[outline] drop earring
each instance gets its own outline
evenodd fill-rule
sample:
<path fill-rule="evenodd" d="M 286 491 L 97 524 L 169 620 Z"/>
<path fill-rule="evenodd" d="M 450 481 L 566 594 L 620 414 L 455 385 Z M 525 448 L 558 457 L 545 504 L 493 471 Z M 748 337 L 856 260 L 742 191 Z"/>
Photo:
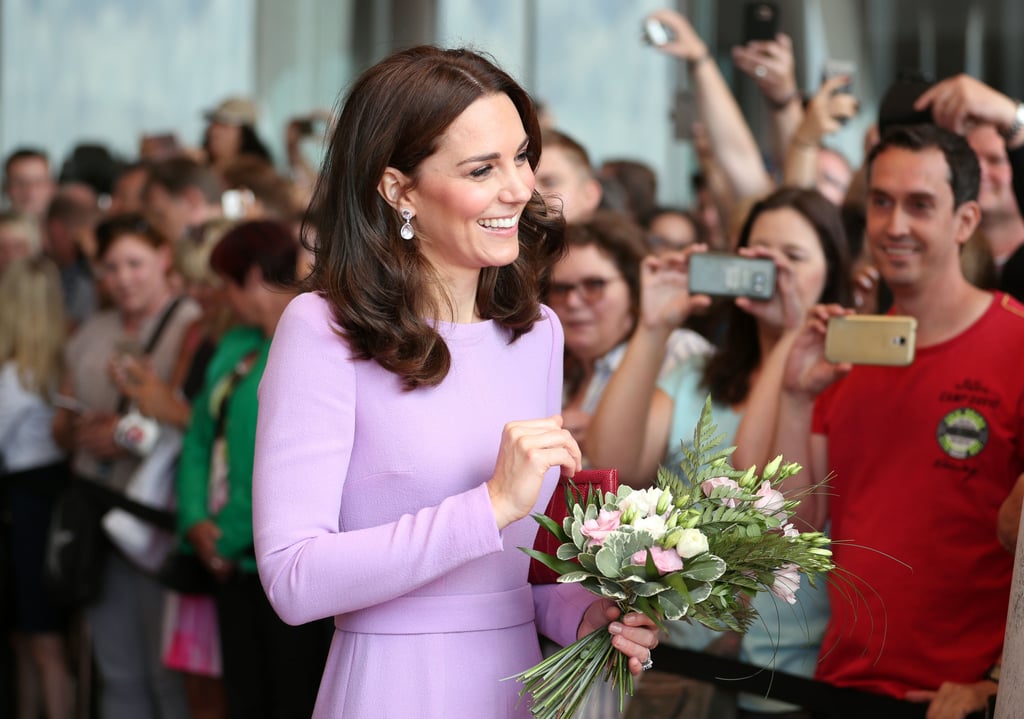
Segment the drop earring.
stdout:
<path fill-rule="evenodd" d="M 408 209 L 402 209 L 400 213 L 404 222 L 400 229 L 400 236 L 405 240 L 412 240 L 414 236 L 414 229 L 411 224 L 412 212 Z"/>

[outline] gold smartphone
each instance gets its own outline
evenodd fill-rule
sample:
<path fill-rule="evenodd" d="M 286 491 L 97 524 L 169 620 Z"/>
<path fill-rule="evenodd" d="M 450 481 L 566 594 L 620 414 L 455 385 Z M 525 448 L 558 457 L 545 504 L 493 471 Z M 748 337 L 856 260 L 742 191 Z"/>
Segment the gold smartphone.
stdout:
<path fill-rule="evenodd" d="M 831 318 L 828 323 L 825 344 L 825 356 L 831 363 L 842 363 L 899 366 L 911 365 L 914 358 L 917 320 L 909 316 L 881 315 L 851 315 Z"/>

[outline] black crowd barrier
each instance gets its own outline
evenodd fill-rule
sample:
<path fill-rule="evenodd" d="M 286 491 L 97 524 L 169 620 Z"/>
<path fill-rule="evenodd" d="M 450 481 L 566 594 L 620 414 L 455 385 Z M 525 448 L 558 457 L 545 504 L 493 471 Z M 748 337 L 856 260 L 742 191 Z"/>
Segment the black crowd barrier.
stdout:
<path fill-rule="evenodd" d="M 654 650 L 652 657 L 658 670 L 712 683 L 726 690 L 766 696 L 802 707 L 817 719 L 863 719 L 868 716 L 883 719 L 925 719 L 928 705 L 900 700 L 890 697 L 854 689 L 838 687 L 819 681 L 779 671 L 775 671 L 710 654 L 661 645 Z M 992 701 L 989 711 L 970 714 L 967 719 L 986 719 L 991 716 Z"/>
<path fill-rule="evenodd" d="M 70 481 L 78 483 L 99 506 L 105 509 L 119 508 L 159 528 L 173 532 L 177 529 L 176 512 L 155 508 L 128 497 L 122 492 L 114 490 L 95 481 L 74 476 Z"/>

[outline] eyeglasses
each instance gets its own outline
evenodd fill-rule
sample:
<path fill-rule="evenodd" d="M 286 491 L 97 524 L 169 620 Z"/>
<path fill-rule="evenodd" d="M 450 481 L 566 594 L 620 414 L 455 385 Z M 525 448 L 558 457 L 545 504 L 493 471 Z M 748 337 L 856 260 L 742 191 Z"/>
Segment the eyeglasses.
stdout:
<path fill-rule="evenodd" d="M 565 302 L 571 292 L 578 291 L 581 298 L 590 305 L 602 299 L 607 285 L 623 279 L 619 277 L 604 278 L 600 277 L 586 277 L 575 283 L 568 283 L 552 282 L 549 287 L 549 301 L 554 302 Z"/>
<path fill-rule="evenodd" d="M 656 234 L 649 234 L 647 238 L 648 247 L 653 251 L 666 250 L 676 251 L 684 249 L 695 243 L 695 238 L 681 243 L 676 240 L 667 238 Z"/>

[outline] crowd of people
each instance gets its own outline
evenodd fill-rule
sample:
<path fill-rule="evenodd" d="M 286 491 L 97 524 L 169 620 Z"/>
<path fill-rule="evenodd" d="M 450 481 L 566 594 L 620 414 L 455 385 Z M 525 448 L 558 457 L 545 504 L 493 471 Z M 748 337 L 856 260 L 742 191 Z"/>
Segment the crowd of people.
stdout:
<path fill-rule="evenodd" d="M 996 697 L 1024 483 L 1024 378 L 1016 364 L 1024 331 L 1024 105 L 969 75 L 891 86 L 858 169 L 827 143 L 859 106 L 841 76 L 800 92 L 791 40 L 783 35 L 734 47 L 730 60 L 759 87 L 771 121 L 771 147 L 762 152 L 709 47 L 682 14 L 664 9 L 652 15 L 670 31 L 659 50 L 685 67 L 697 104 L 692 207 L 659 204 L 656 172 L 636 159 L 611 157 L 599 166 L 566 128 L 548 126 L 517 82 L 478 52 L 421 47 L 393 54 L 358 77 L 329 126 L 323 167 L 310 168 L 300 147 L 321 119 L 298 118 L 286 128 L 287 170 L 280 170 L 258 133 L 256 104 L 234 96 L 209 111 L 201 145 L 191 149 L 166 136 L 143 137 L 131 162 L 115 161 L 102 146 L 79 146 L 57 172 L 43 152 L 26 146 L 6 154 L 0 221 L 0 411 L 4 643 L 0 714 L 26 719 L 228 717 L 529 716 L 511 677 L 540 660 L 546 640 L 563 645 L 605 626 L 639 682 L 626 716 L 811 719 L 811 712 L 768 695 L 734 694 L 651 668 L 659 641 L 908 702 L 934 719 L 963 719 Z M 650 487 L 660 466 L 677 466 L 708 394 L 736 466 L 764 465 L 779 453 L 805 467 L 786 487 L 800 502 L 800 529 L 830 533 L 838 569 L 827 586 L 801 586 L 795 608 L 764 591 L 752 600 L 761 618 L 743 637 L 673 621 L 664 630 L 572 585 L 529 585 L 525 553 L 559 475 L 608 466 L 633 488 Z M 100 487 L 104 496 L 130 496 L 157 448 L 169 448 L 167 509 L 177 522 L 162 551 L 192 561 L 203 580 L 184 590 L 111 536 L 103 541 L 95 595 L 70 603 L 49 581 L 55 509 L 73 486 Z M 834 316 L 887 313 L 916 319 L 916 355 L 906 367 L 835 363 L 825 359 L 824 338 Z M 689 291 L 692 258 L 707 251 L 768 260 L 775 268 L 771 299 L 714 297 Z M 581 712 L 587 719 L 619 718 L 618 698 L 598 687 Z"/>

